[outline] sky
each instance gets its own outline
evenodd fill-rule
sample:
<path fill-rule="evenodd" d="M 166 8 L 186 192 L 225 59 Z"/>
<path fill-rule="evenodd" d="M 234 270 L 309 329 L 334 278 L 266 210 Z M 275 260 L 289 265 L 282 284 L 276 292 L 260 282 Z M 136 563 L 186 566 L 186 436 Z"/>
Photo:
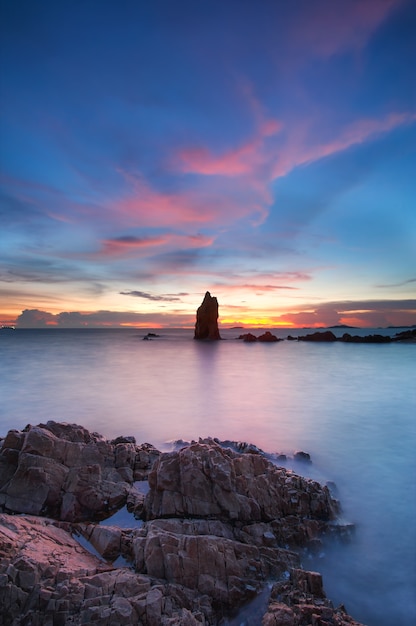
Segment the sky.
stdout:
<path fill-rule="evenodd" d="M 342 324 L 367 327 L 416 324 L 416 1 L 409 0 L 63 0 L 0 0 L 0 323 L 28 327 L 193 327 L 196 310 L 208 289 L 218 299 L 221 326 L 314 327 Z"/>

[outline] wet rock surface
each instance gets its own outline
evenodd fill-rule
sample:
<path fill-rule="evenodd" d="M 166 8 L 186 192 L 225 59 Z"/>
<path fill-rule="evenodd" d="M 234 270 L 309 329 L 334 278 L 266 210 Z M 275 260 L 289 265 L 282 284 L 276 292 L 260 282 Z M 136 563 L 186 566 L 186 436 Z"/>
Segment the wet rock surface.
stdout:
<path fill-rule="evenodd" d="M 0 587 L 1 625 L 109 624 L 180 625 L 222 625 L 243 606 L 273 584 L 270 600 L 256 623 L 265 625 L 300 624 L 356 624 L 342 608 L 334 609 L 325 595 L 320 574 L 301 570 L 299 550 L 320 542 L 321 533 L 336 532 L 339 506 L 326 487 L 273 464 L 257 447 L 241 443 L 229 448 L 210 438 L 189 444 L 163 455 L 148 444 L 137 445 L 133 438 L 124 437 L 109 441 L 76 425 L 50 423 L 11 432 L 1 441 L 0 458 Z M 127 504 L 143 521 L 132 519 L 131 527 L 98 524 L 96 520 Z M 145 496 L 136 486 L 148 476 L 149 492 Z M 72 506 L 66 504 L 70 493 Z"/>

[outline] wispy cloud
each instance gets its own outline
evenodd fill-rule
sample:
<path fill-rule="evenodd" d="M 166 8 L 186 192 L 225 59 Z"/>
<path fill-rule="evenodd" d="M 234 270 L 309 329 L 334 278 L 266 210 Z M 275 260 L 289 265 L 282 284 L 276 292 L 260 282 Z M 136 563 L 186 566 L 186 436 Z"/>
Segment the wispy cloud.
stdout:
<path fill-rule="evenodd" d="M 153 254 L 152 250 L 156 248 L 160 254 L 165 249 L 169 249 L 176 248 L 180 249 L 195 248 L 202 248 L 207 247 L 213 244 L 214 238 L 202 235 L 179 235 L 168 233 L 160 236 L 150 237 L 139 237 L 127 235 L 105 240 L 102 243 L 98 256 L 109 257 L 120 256 L 118 257 L 128 256 L 136 254 L 145 255 L 150 251 Z"/>
<path fill-rule="evenodd" d="M 382 284 L 376 285 L 376 288 L 392 288 L 404 286 L 412 283 L 416 282 L 416 278 L 412 278 L 401 282 L 389 284 Z"/>
<path fill-rule="evenodd" d="M 288 143 L 281 152 L 273 167 L 273 178 L 283 177 L 296 167 L 314 162 L 326 157 L 342 152 L 353 146 L 358 145 L 375 138 L 379 135 L 386 133 L 405 124 L 410 124 L 416 120 L 416 113 L 410 112 L 402 112 L 400 113 L 392 113 L 381 119 L 361 119 L 352 123 L 338 133 L 331 141 L 324 143 L 312 142 L 308 135 L 308 126 L 306 122 L 298 128 L 297 132 L 292 134 L 288 139 Z"/>
<path fill-rule="evenodd" d="M 303 10 L 298 12 L 290 28 L 290 42 L 293 47 L 305 52 L 324 58 L 330 57 L 336 53 L 347 50 L 359 50 L 367 43 L 369 38 L 377 29 L 393 9 L 403 4 L 403 0 L 351 0 L 347 2 L 324 2 L 319 1 L 303 3 Z"/>
<path fill-rule="evenodd" d="M 149 300 L 154 301 L 172 302 L 181 300 L 181 296 L 188 294 L 183 293 L 176 295 L 172 295 L 168 294 L 164 295 L 156 295 L 141 291 L 132 290 L 130 291 L 121 291 L 120 294 L 122 295 L 126 295 Z"/>

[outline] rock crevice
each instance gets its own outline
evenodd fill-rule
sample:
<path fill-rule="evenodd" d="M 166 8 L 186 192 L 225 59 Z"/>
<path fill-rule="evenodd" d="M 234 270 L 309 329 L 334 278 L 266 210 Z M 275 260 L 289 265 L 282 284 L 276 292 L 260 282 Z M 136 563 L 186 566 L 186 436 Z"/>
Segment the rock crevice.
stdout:
<path fill-rule="evenodd" d="M 325 595 L 320 574 L 301 570 L 299 549 L 319 544 L 321 534 L 332 530 L 339 506 L 326 487 L 274 464 L 252 445 L 240 445 L 241 452 L 209 439 L 191 443 L 173 452 L 161 454 L 149 444 L 137 445 L 131 437 L 109 441 L 76 425 L 49 423 L 7 433 L 0 449 L 0 535 L 0 601 L 3 611 L 0 624 L 5 626 L 28 622 L 34 626 L 60 624 L 83 625 L 93 622 L 101 626 L 130 623 L 146 626 L 206 626 L 225 625 L 228 616 L 260 593 L 270 581 L 275 582 L 269 603 L 258 622 L 265 626 L 280 624 L 299 626 L 309 623 L 359 626 L 341 609 L 334 609 Z M 143 520 L 125 528 L 101 525 L 96 522 L 129 501 Z M 148 476 L 150 490 L 142 499 L 133 482 Z"/>

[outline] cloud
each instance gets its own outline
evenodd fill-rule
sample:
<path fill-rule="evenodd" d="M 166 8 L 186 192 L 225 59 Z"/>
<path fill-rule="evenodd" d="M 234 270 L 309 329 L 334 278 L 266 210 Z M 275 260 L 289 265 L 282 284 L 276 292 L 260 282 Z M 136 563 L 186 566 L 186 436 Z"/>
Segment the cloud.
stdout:
<path fill-rule="evenodd" d="M 139 237 L 127 235 L 101 241 L 101 250 L 93 256 L 114 257 L 120 257 L 134 255 L 146 256 L 155 254 L 154 249 L 158 249 L 158 254 L 163 253 L 163 248 L 170 250 L 175 249 L 202 248 L 207 247 L 212 245 L 214 241 L 213 237 L 200 234 L 194 235 L 180 235 L 169 233 L 163 235 L 152 237 Z"/>
<path fill-rule="evenodd" d="M 193 173 L 210 176 L 226 176 L 233 177 L 238 176 L 251 175 L 265 163 L 267 159 L 265 148 L 267 138 L 274 136 L 283 128 L 283 123 L 275 119 L 264 119 L 263 114 L 260 110 L 260 105 L 247 87 L 245 91 L 258 120 L 256 135 L 239 147 L 226 151 L 221 154 L 214 154 L 207 147 L 190 147 L 179 150 L 175 156 L 175 167 L 186 173 Z"/>
<path fill-rule="evenodd" d="M 243 317 L 248 321 L 257 319 L 259 325 L 278 326 L 287 325 L 295 328 L 331 326 L 341 324 L 365 327 L 410 326 L 416 324 L 416 299 L 405 299 L 401 300 L 368 300 L 325 302 L 317 304 L 304 303 L 285 311 L 255 310 L 248 304 L 242 305 L 222 305 L 219 318 L 225 320 L 228 325 L 238 321 Z M 14 320 L 18 328 L 46 328 L 123 327 L 127 326 L 148 327 L 180 327 L 191 328 L 195 322 L 195 312 L 188 313 L 178 310 L 163 312 L 158 311 L 147 313 L 124 311 L 64 312 L 56 314 L 36 309 L 26 309 Z M 169 301 L 185 294 L 165 294 L 161 296 L 153 296 L 147 292 L 131 291 L 124 294 L 156 301 Z"/>
<path fill-rule="evenodd" d="M 125 312 L 103 310 L 88 313 L 73 311 L 54 314 L 36 309 L 25 309 L 17 318 L 15 322 L 17 328 L 100 328 L 141 327 L 145 328 L 180 327 L 191 328 L 195 322 L 195 316 L 178 311 L 145 313 L 127 311 Z"/>
<path fill-rule="evenodd" d="M 296 167 L 310 163 L 346 150 L 352 146 L 361 144 L 378 136 L 406 124 L 410 124 L 416 120 L 416 113 L 408 112 L 394 112 L 381 119 L 361 119 L 350 124 L 331 141 L 324 143 L 313 143 L 308 147 L 308 126 L 306 122 L 298 128 L 297 132 L 289 136 L 287 144 L 276 161 L 273 168 L 273 178 L 279 178 L 285 176 Z"/>
<path fill-rule="evenodd" d="M 416 278 L 412 278 L 398 283 L 386 284 L 382 284 L 376 285 L 376 288 L 392 288 L 399 287 L 416 282 Z"/>
<path fill-rule="evenodd" d="M 161 246 L 167 243 L 167 237 L 146 237 L 142 238 L 131 236 L 121 236 L 116 238 L 104 240 L 102 243 L 102 248 L 100 252 L 103 256 L 114 256 L 123 255 L 132 251 Z"/>
<path fill-rule="evenodd" d="M 290 36 L 289 43 L 294 47 L 325 59 L 344 50 L 359 50 L 364 47 L 371 36 L 379 27 L 394 8 L 403 5 L 403 0 L 349 0 L 345 2 L 327 2 L 317 1 L 304 3 L 302 10 L 295 13 L 295 19 L 289 32 Z"/>
<path fill-rule="evenodd" d="M 132 290 L 130 291 L 126 291 L 118 292 L 122 295 L 127 295 L 140 298 L 147 299 L 153 301 L 162 301 L 167 302 L 180 301 L 181 299 L 180 297 L 172 295 L 153 295 L 146 292 L 140 291 Z M 180 295 L 188 295 L 186 294 L 177 294 Z"/>
<path fill-rule="evenodd" d="M 295 313 L 289 312 L 279 317 L 296 327 L 309 327 L 330 326 L 340 324 L 344 324 L 362 327 L 385 327 L 390 325 L 405 326 L 416 324 L 416 300 L 407 299 L 403 300 L 373 300 L 329 302 L 316 305 L 303 304 Z"/>

